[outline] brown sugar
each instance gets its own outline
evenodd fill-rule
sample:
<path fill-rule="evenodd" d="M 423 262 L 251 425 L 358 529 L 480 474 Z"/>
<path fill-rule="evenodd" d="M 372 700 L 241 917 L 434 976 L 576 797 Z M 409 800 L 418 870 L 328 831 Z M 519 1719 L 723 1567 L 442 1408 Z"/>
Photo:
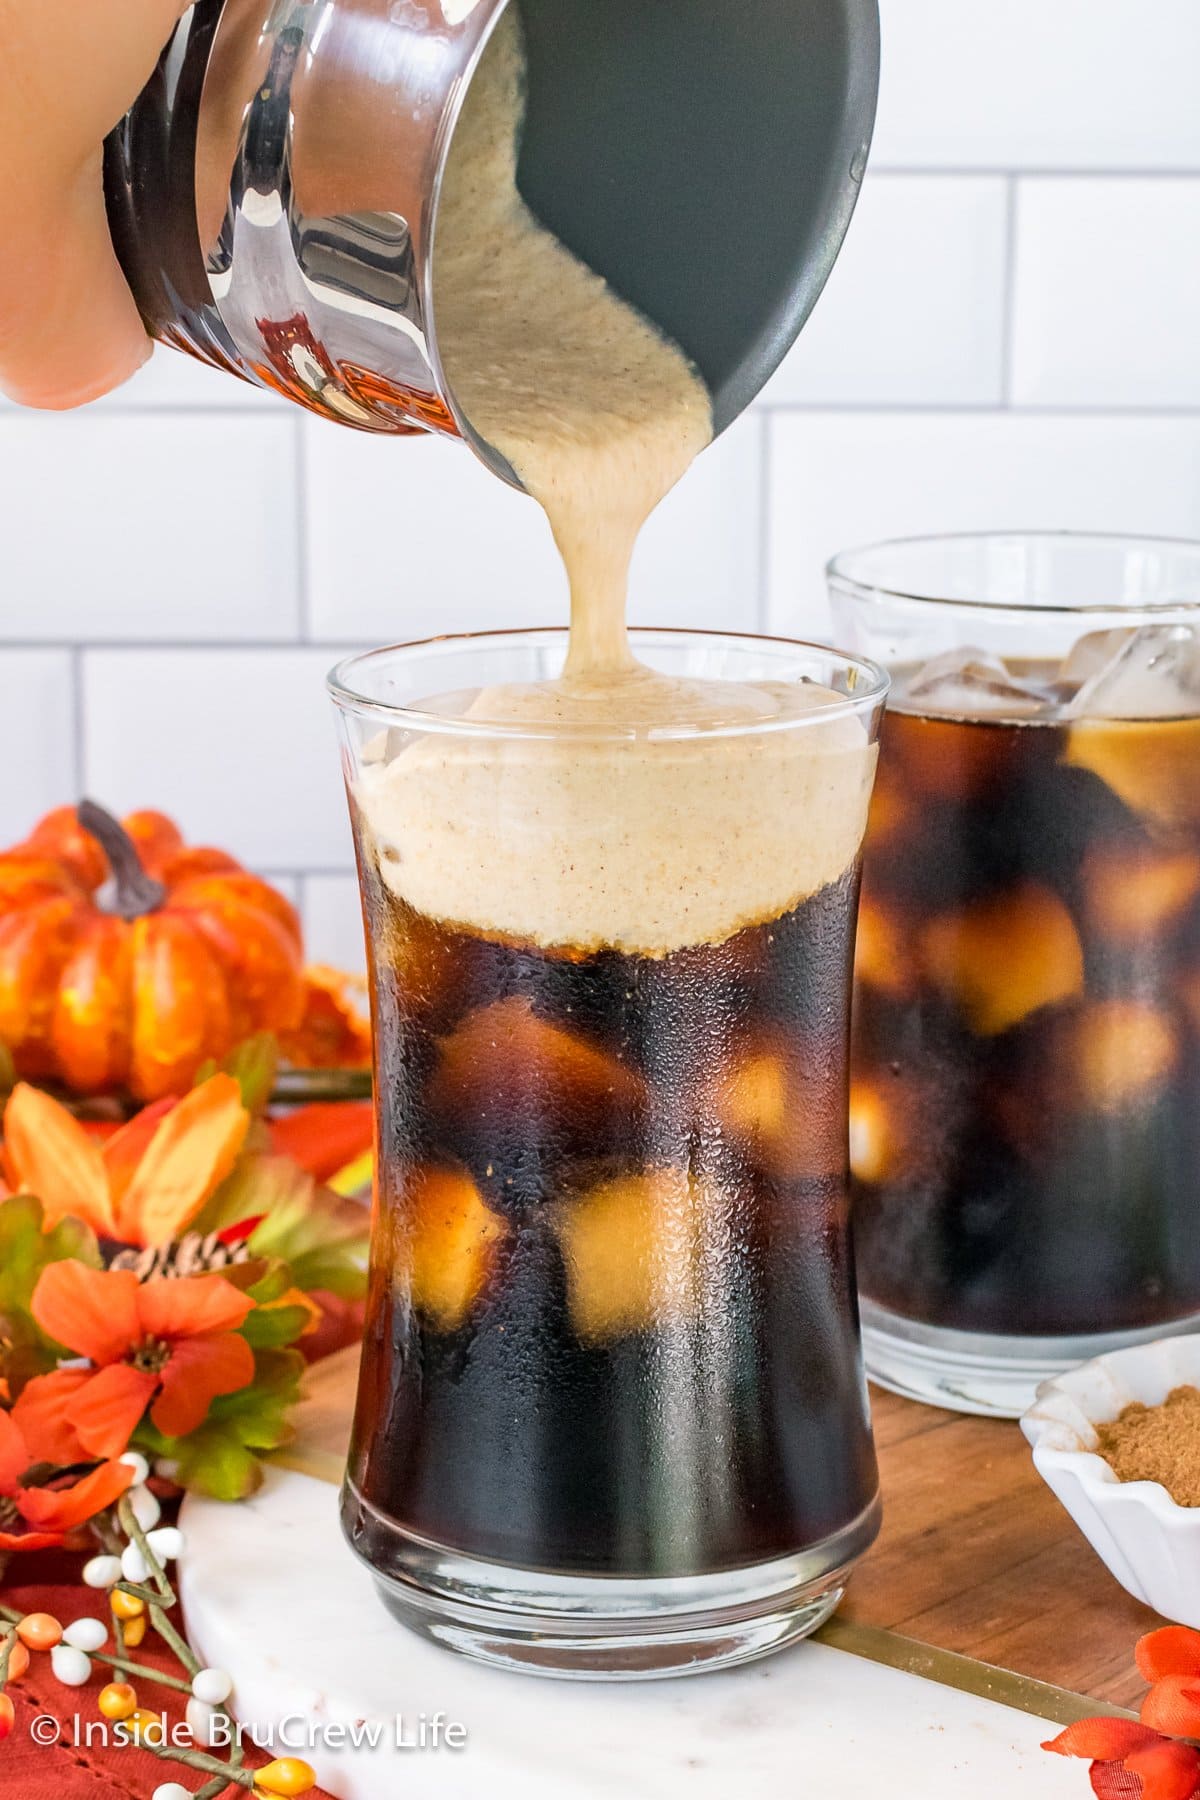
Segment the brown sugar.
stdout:
<path fill-rule="evenodd" d="M 1161 1404 L 1151 1407 L 1136 1401 L 1126 1406 L 1115 1421 L 1098 1425 L 1098 1453 L 1108 1462 L 1121 1482 L 1152 1481 L 1161 1484 L 1178 1504 L 1185 1507 L 1200 1506 L 1200 1390 L 1192 1384 L 1176 1387 Z"/>

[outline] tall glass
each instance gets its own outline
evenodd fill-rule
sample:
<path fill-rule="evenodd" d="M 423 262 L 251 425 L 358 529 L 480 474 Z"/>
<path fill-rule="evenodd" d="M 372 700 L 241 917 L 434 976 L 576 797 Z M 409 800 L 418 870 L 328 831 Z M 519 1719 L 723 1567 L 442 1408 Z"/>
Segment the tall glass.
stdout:
<path fill-rule="evenodd" d="M 857 1245 L 869 1373 L 886 1386 L 963 1410 L 1019 1413 L 1041 1379 L 1104 1350 L 1200 1325 L 1200 1255 L 1195 1174 L 1200 1167 L 1200 544 L 1095 536 L 1008 534 L 900 542 L 839 556 L 829 570 L 835 617 L 846 639 L 887 664 L 894 678 L 868 842 L 857 973 L 851 1133 Z"/>
<path fill-rule="evenodd" d="M 813 681 L 836 691 L 821 706 L 760 725 L 526 726 L 480 718 L 479 691 L 558 675 L 566 633 L 539 630 L 383 650 L 341 665 L 332 678 L 357 845 L 373 978 L 379 1161 L 365 1354 L 342 1519 L 398 1618 L 439 1643 L 484 1660 L 555 1675 L 658 1676 L 760 1656 L 814 1629 L 839 1601 L 847 1569 L 876 1535 L 878 1499 L 847 1226 L 848 1011 L 859 869 L 886 678 L 868 663 L 800 643 L 684 632 L 635 632 L 635 654 L 662 674 L 761 684 L 776 696 Z M 657 895 L 674 921 L 672 941 L 633 948 L 621 922 L 633 887 Z M 529 883 L 530 864 L 562 828 L 569 840 L 548 890 Z M 752 841 L 772 781 L 783 782 L 779 844 Z M 699 842 L 679 825 L 699 794 L 711 828 Z M 719 915 L 732 891 L 740 916 Z M 622 862 L 631 842 L 645 867 Z"/>

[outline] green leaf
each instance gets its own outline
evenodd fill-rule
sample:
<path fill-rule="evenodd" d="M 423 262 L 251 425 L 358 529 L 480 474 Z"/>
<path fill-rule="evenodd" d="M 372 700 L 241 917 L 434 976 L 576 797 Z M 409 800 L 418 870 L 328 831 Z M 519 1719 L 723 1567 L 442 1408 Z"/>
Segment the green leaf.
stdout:
<path fill-rule="evenodd" d="M 265 1111 L 274 1089 L 280 1057 L 278 1041 L 272 1033 L 261 1033 L 246 1040 L 234 1050 L 224 1065 L 226 1071 L 237 1080 L 241 1089 L 243 1103 L 252 1114 L 258 1115 Z"/>
<path fill-rule="evenodd" d="M 274 1257 L 289 1265 L 289 1284 L 307 1292 L 323 1289 L 353 1301 L 365 1294 L 369 1251 L 369 1212 L 360 1201 L 335 1194 L 289 1158 L 273 1155 L 245 1157 L 205 1209 L 195 1228 L 209 1233 L 258 1215 L 264 1215 L 248 1241 L 251 1255 Z"/>
<path fill-rule="evenodd" d="M 269 1260 L 266 1271 L 257 1282 L 244 1290 L 259 1306 L 266 1306 L 279 1299 L 296 1285 L 286 1264 L 278 1260 Z"/>
<path fill-rule="evenodd" d="M 14 1400 L 31 1377 L 51 1370 L 65 1350 L 41 1330 L 29 1311 L 34 1291 L 44 1269 L 55 1262 L 74 1259 L 96 1269 L 101 1266 L 99 1247 L 92 1229 L 77 1219 L 65 1218 L 48 1233 L 43 1229 L 44 1211 L 41 1201 L 30 1195 L 15 1195 L 0 1203 L 0 1340 L 4 1340 L 3 1371 Z"/>
<path fill-rule="evenodd" d="M 254 1382 L 237 1393 L 214 1400 L 205 1423 L 185 1438 L 167 1439 L 147 1421 L 136 1432 L 133 1444 L 153 1457 L 167 1457 L 175 1466 L 176 1479 L 187 1489 L 224 1502 L 247 1498 L 262 1482 L 260 1455 L 285 1443 L 292 1434 L 288 1416 L 300 1396 L 300 1382 L 305 1369 L 304 1359 L 294 1351 L 261 1348 L 255 1354 L 256 1372 Z"/>
<path fill-rule="evenodd" d="M 26 1312 L 43 1269 L 56 1261 L 75 1259 L 97 1269 L 102 1264 L 94 1232 L 79 1219 L 65 1218 L 49 1232 L 44 1230 L 44 1208 L 35 1196 L 20 1194 L 0 1202 L 0 1313 Z"/>
<path fill-rule="evenodd" d="M 254 1348 L 282 1348 L 295 1342 L 302 1334 L 311 1321 L 312 1315 L 306 1306 L 282 1306 L 258 1307 L 247 1318 L 241 1328 L 242 1334 Z"/>

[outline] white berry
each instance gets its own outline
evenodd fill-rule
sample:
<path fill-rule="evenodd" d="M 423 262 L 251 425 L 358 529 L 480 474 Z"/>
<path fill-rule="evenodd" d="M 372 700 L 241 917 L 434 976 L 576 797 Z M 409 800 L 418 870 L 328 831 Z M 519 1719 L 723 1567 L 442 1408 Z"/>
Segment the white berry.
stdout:
<path fill-rule="evenodd" d="M 180 1784 L 175 1782 L 169 1782 L 156 1787 L 151 1800 L 193 1800 L 193 1796 L 190 1791 Z"/>
<path fill-rule="evenodd" d="M 106 1642 L 109 1634 L 109 1627 L 99 1619 L 84 1617 L 64 1628 L 62 1642 L 69 1647 L 84 1652 L 94 1652 L 100 1650 Z"/>
<path fill-rule="evenodd" d="M 156 1496 L 146 1486 L 135 1486 L 126 1497 L 135 1518 L 143 1530 L 149 1530 L 158 1524 L 162 1511 L 161 1506 Z"/>
<path fill-rule="evenodd" d="M 233 1688 L 232 1678 L 227 1671 L 215 1668 L 207 1668 L 199 1671 L 192 1680 L 192 1693 L 199 1700 L 211 1706 L 221 1706 L 231 1695 Z"/>
<path fill-rule="evenodd" d="M 131 1543 L 125 1549 L 121 1558 L 121 1566 L 124 1579 L 132 1583 L 137 1584 L 146 1582 L 150 1573 L 149 1567 L 141 1551 L 136 1544 Z"/>
<path fill-rule="evenodd" d="M 186 1711 L 186 1722 L 196 1743 L 203 1748 L 212 1748 L 212 1726 L 215 1715 L 214 1707 L 196 1698 L 188 1700 Z"/>
<path fill-rule="evenodd" d="M 83 1570 L 83 1579 L 86 1585 L 94 1589 L 110 1589 L 122 1578 L 122 1564 L 118 1557 L 110 1555 L 100 1555 L 89 1560 Z"/>
<path fill-rule="evenodd" d="M 131 1468 L 134 1472 L 134 1488 L 144 1486 L 150 1475 L 150 1466 L 146 1458 L 136 1451 L 128 1451 L 119 1458 L 120 1463 Z"/>
<path fill-rule="evenodd" d="M 184 1534 L 176 1527 L 163 1527 L 147 1533 L 147 1542 L 151 1550 L 160 1562 L 169 1562 L 179 1558 L 184 1548 Z"/>
<path fill-rule="evenodd" d="M 69 1687 L 83 1687 L 91 1677 L 92 1665 L 88 1656 L 80 1649 L 59 1643 L 51 1652 L 52 1673 L 60 1683 Z"/>

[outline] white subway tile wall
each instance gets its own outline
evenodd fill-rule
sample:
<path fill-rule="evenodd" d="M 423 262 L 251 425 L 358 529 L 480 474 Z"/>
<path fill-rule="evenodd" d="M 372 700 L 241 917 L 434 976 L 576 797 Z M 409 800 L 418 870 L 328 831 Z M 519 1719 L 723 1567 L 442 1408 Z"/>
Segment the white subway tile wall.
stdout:
<path fill-rule="evenodd" d="M 1035 525 L 1200 534 L 1200 106 L 1200 0 L 884 0 L 884 78 L 875 154 L 847 247 L 807 330 L 754 409 L 709 453 L 648 529 L 633 575 L 637 620 L 819 634 L 828 627 L 821 567 L 834 550 L 888 533 Z M 9 775 L 0 791 L 0 842 L 19 837 L 43 809 L 87 791 L 115 806 L 158 805 L 174 812 L 192 838 L 222 843 L 277 879 L 302 906 L 313 956 L 357 966 L 363 945 L 337 752 L 322 676 L 346 649 L 444 631 L 562 620 L 566 597 L 545 526 L 530 503 L 489 478 L 463 449 L 434 441 L 381 442 L 307 419 L 281 402 L 164 350 L 132 384 L 80 416 L 39 418 L 0 402 L 0 751 Z"/>

